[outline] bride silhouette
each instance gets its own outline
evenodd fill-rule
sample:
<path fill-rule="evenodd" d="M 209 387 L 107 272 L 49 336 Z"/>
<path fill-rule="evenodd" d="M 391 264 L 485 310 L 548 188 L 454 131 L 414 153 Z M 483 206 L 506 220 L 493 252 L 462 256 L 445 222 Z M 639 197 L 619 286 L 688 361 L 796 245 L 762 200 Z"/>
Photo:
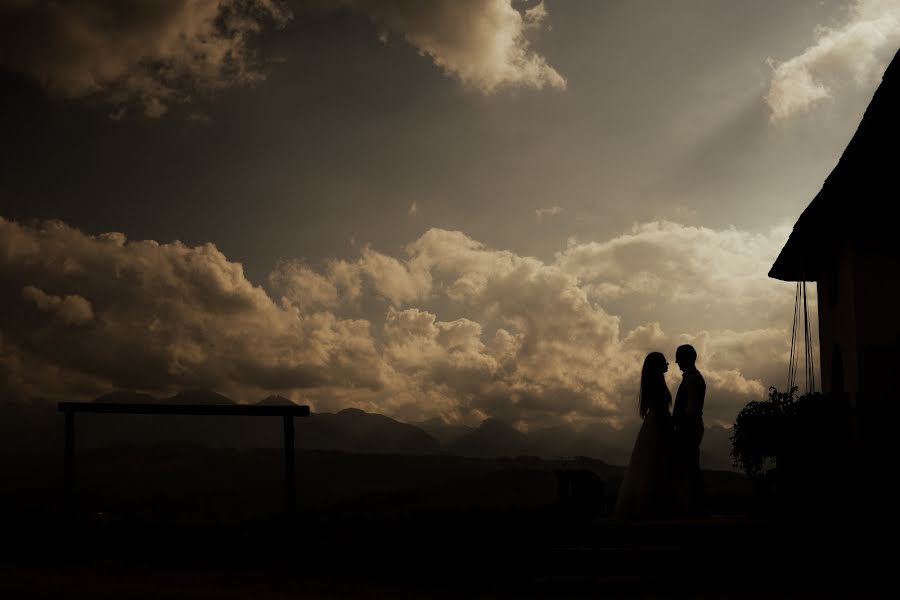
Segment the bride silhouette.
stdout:
<path fill-rule="evenodd" d="M 669 409 L 672 399 L 663 375 L 669 368 L 663 353 L 652 352 L 645 358 L 641 376 L 639 409 L 643 422 L 638 434 L 624 479 L 620 487 L 614 512 L 614 518 L 625 520 L 648 520 L 669 518 L 677 514 L 676 479 L 676 466 L 674 451 L 674 434 L 672 416 Z"/>

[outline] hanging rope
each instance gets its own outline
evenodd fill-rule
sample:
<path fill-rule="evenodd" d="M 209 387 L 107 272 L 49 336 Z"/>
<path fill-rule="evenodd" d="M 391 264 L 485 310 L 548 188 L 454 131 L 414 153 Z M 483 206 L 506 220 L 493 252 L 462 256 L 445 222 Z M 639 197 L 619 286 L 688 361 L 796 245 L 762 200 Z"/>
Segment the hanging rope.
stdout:
<path fill-rule="evenodd" d="M 789 373 L 787 389 L 786 391 L 790 391 L 795 386 L 796 369 L 795 348 L 796 350 L 799 300 L 799 290 L 800 283 L 798 282 L 796 286 L 794 307 L 792 325 L 792 329 L 791 346 L 789 364 Z"/>
<path fill-rule="evenodd" d="M 789 380 L 787 389 L 789 390 L 798 385 L 799 364 L 801 336 L 802 336 L 804 363 L 805 393 L 815 393 L 816 389 L 815 382 L 815 374 L 813 350 L 813 335 L 809 320 L 808 299 L 805 281 L 798 281 L 796 286 L 793 316 L 791 346 L 789 365 Z"/>
<path fill-rule="evenodd" d="M 815 380 L 815 371 L 814 366 L 812 330 L 809 320 L 809 314 L 807 300 L 807 294 L 806 281 L 802 282 L 803 304 L 805 335 L 805 345 L 806 373 L 807 393 L 815 393 L 816 389 Z"/>

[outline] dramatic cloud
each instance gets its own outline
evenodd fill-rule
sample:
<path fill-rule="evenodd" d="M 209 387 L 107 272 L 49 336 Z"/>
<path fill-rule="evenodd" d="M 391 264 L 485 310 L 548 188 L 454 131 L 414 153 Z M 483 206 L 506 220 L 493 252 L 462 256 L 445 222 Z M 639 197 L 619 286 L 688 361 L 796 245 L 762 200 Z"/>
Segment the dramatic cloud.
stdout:
<path fill-rule="evenodd" d="M 279 261 L 268 280 L 269 291 L 248 282 L 239 263 L 231 262 L 212 245 L 189 247 L 177 242 L 128 241 L 118 232 L 93 237 L 56 222 L 31 227 L 0 219 L 0 370 L 6 375 L 8 396 L 87 396 L 118 387 L 165 391 L 184 386 L 209 386 L 249 400 L 265 393 L 281 393 L 327 411 L 352 405 L 415 421 L 438 415 L 450 421 L 476 422 L 488 415 L 527 426 L 602 421 L 618 425 L 634 422 L 638 378 L 643 357 L 658 349 L 671 356 L 678 343 L 694 343 L 710 388 L 706 412 L 711 423 L 729 423 L 742 403 L 763 396 L 768 385 L 781 384 L 787 358 L 792 286 L 767 279 L 764 273 L 785 237 L 781 230 L 766 235 L 651 222 L 607 242 L 572 243 L 550 263 L 485 246 L 460 232 L 431 229 L 407 246 L 399 258 L 364 247 L 356 258 L 333 260 L 318 270 L 299 260 Z"/>
<path fill-rule="evenodd" d="M 816 104 L 831 97 L 837 89 L 850 83 L 866 88 L 875 88 L 882 73 L 900 44 L 900 0 L 857 0 L 849 9 L 845 21 L 833 27 L 823 26 L 816 31 L 816 41 L 801 54 L 784 62 L 773 62 L 773 76 L 766 99 L 772 111 L 772 121 L 778 121 L 809 109 Z"/>
<path fill-rule="evenodd" d="M 87 323 L 93 319 L 93 314 L 90 303 L 79 295 L 69 295 L 64 298 L 50 295 L 33 286 L 25 286 L 22 291 L 23 298 L 30 300 L 40 309 L 56 315 L 66 324 L 75 325 Z"/>
<path fill-rule="evenodd" d="M 253 286 L 244 276 L 241 264 L 230 262 L 212 245 L 190 248 L 180 243 L 162 244 L 151 241 L 128 242 L 120 233 L 93 237 L 54 221 L 34 229 L 0 219 L 0 291 L 3 313 L 0 321 L 5 353 L 21 354 L 23 368 L 52 366 L 96 378 L 99 390 L 117 387 L 160 390 L 180 386 L 218 387 L 235 391 L 293 389 L 332 385 L 378 389 L 382 386 L 380 361 L 367 321 L 340 319 L 325 310 L 304 311 L 292 304 L 276 304 L 261 287 Z M 318 280 L 298 264 L 283 266 L 295 279 L 306 274 L 307 290 L 318 290 L 309 305 L 320 305 L 332 302 L 327 285 L 317 289 Z M 37 396 L 47 393 L 39 384 L 24 391 Z M 26 372 L 17 379 L 34 381 Z"/>
<path fill-rule="evenodd" d="M 408 246 L 406 264 L 410 273 L 430 278 L 433 294 L 467 316 L 463 319 L 416 328 L 416 338 L 443 349 L 453 348 L 447 359 L 438 363 L 438 371 L 425 379 L 429 384 L 445 386 L 459 398 L 457 404 L 467 411 L 514 420 L 539 420 L 557 417 L 606 417 L 617 413 L 617 392 L 625 383 L 623 373 L 632 369 L 617 362 L 618 319 L 590 303 L 575 278 L 550 265 L 509 252 L 490 249 L 460 233 L 433 229 Z M 423 326 L 433 315 L 400 313 L 412 322 Z"/>
<path fill-rule="evenodd" d="M 717 230 L 663 222 L 638 225 L 629 233 L 605 242 L 575 243 L 557 255 L 557 264 L 565 271 L 574 274 L 591 297 L 634 327 L 624 340 L 628 348 L 657 348 L 668 353 L 680 343 L 691 343 L 698 349 L 714 402 L 710 402 L 706 410 L 713 418 L 730 423 L 736 407 L 747 398 L 760 395 L 769 385 L 783 386 L 790 346 L 787 332 L 794 299 L 794 285 L 768 279 L 766 274 L 789 232 L 781 226 L 766 234 L 754 234 L 733 229 Z M 816 312 L 814 297 L 810 310 Z"/>
<path fill-rule="evenodd" d="M 789 227 L 779 227 L 766 234 L 756 234 L 732 229 L 716 230 L 700 227 L 691 227 L 669 222 L 653 222 L 633 227 L 631 232 L 604 242 L 574 243 L 557 256 L 557 262 L 565 271 L 574 274 L 596 300 L 620 312 L 630 307 L 629 313 L 639 320 L 655 315 L 693 327 L 729 327 L 771 324 L 781 317 L 785 306 L 793 297 L 779 293 L 791 289 L 790 284 L 780 284 L 767 278 L 767 273 L 789 233 Z"/>
<path fill-rule="evenodd" d="M 0 65 L 26 73 L 46 86 L 51 92 L 66 98 L 95 97 L 117 106 L 137 101 L 148 117 L 160 117 L 170 104 L 189 100 L 192 95 L 256 81 L 263 77 L 248 48 L 248 40 L 268 22 L 283 26 L 291 15 L 277 0 L 86 0 L 58 2 L 17 0 L 0 4 Z M 112 114 L 121 118 L 120 108 Z"/>
<path fill-rule="evenodd" d="M 146 117 L 156 118 L 165 114 L 170 106 L 229 87 L 254 83 L 266 77 L 249 44 L 268 25 L 284 27 L 294 16 L 282 0 L 86 0 L 67 2 L 46 2 L 35 0 L 13 0 L 0 3 L 0 66 L 30 75 L 58 97 L 96 100 L 114 107 L 109 118 L 121 120 L 131 105 L 138 104 Z M 529 35 L 538 29 L 547 14 L 542 3 L 520 13 L 509 0 L 443 0 L 424 2 L 405 0 L 302 0 L 293 3 L 299 17 L 330 13 L 343 7 L 369 16 L 384 41 L 395 35 L 432 59 L 437 66 L 469 87 L 488 93 L 504 87 L 565 88 L 565 79 L 529 46 Z"/>
<path fill-rule="evenodd" d="M 379 29 L 384 41 L 397 34 L 421 53 L 430 57 L 436 65 L 468 86 L 488 94 L 504 87 L 565 88 L 566 81 L 544 58 L 530 49 L 528 35 L 539 28 L 547 16 L 543 1 L 522 13 L 512 6 L 512 0 L 435 0 L 424 2 L 413 0 L 340 0 L 344 4 L 367 14 Z"/>

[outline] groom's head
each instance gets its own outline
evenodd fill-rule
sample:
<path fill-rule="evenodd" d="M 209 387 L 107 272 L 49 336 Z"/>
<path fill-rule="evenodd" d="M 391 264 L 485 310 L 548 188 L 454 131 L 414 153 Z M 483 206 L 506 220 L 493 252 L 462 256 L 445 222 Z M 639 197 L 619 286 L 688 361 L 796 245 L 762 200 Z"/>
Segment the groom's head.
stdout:
<path fill-rule="evenodd" d="M 676 350 L 675 360 L 681 370 L 686 371 L 694 368 L 697 357 L 697 353 L 693 346 L 686 344 L 678 347 Z"/>

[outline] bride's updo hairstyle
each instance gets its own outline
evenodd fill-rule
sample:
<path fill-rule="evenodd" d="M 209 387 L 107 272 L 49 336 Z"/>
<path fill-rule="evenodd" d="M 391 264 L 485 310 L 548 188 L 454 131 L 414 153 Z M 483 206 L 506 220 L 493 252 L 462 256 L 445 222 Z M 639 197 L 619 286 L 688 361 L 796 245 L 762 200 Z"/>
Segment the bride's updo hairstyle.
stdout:
<path fill-rule="evenodd" d="M 645 417 L 652 408 L 665 402 L 666 406 L 671 402 L 671 395 L 666 385 L 664 375 L 667 366 L 667 362 L 663 354 L 659 352 L 651 352 L 645 359 L 643 364 L 639 397 L 640 401 L 639 409 L 641 417 Z"/>

